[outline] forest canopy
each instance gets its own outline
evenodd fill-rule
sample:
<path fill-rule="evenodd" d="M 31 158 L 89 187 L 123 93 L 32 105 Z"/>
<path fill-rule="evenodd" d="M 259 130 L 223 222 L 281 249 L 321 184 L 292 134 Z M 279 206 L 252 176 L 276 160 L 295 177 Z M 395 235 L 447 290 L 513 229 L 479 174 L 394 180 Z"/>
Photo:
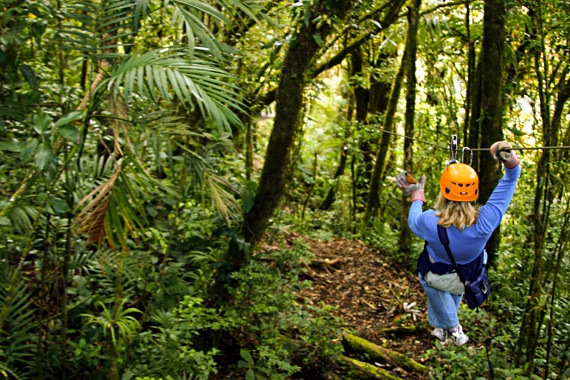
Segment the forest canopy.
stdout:
<path fill-rule="evenodd" d="M 487 150 L 495 141 L 506 140 L 516 148 L 523 172 L 507 214 L 487 244 L 493 293 L 481 314 L 468 313 L 476 336 L 471 348 L 427 350 L 421 361 L 429 363 L 429 378 L 563 379 L 570 377 L 569 262 L 570 201 L 568 159 L 570 152 L 570 3 L 565 0 L 465 0 L 303 0 L 299 2 L 254 0 L 0 0 L 0 375 L 16 379 L 88 379 L 350 378 L 341 342 L 346 327 L 327 304 L 314 305 L 299 295 L 312 285 L 306 269 L 316 263 L 328 269 L 333 264 L 316 259 L 303 240 L 351 239 L 379 252 L 377 260 L 413 275 L 423 242 L 411 234 L 407 224 L 409 204 L 393 181 L 401 171 L 427 176 L 426 207 L 434 207 L 441 172 L 450 159 L 450 143 L 457 136 L 457 155 L 477 171 L 481 182 L 479 204 L 485 203 L 503 172 Z M 422 331 L 428 327 L 414 319 L 410 324 Z"/>

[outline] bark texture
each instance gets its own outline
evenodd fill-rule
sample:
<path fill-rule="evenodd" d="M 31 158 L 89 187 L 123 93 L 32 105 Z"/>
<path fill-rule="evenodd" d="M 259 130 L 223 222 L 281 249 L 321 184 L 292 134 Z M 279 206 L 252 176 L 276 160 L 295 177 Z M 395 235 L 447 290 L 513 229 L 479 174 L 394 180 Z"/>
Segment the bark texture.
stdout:
<path fill-rule="evenodd" d="M 339 365 L 347 372 L 340 378 L 348 380 L 369 380 L 373 379 L 390 380 L 402 380 L 402 378 L 398 377 L 383 369 L 362 361 L 341 355 L 337 360 Z"/>
<path fill-rule="evenodd" d="M 470 142 L 472 147 L 489 147 L 496 141 L 503 139 L 504 87 L 504 68 L 505 20 L 506 12 L 504 0 L 486 0 L 484 8 L 484 24 L 482 48 L 477 69 L 478 78 L 476 80 L 472 101 L 473 109 L 471 113 Z M 485 203 L 495 187 L 501 175 L 497 162 L 490 155 L 482 153 L 478 157 L 480 161 L 472 163 L 480 176 L 479 203 Z M 490 237 L 486 248 L 489 255 L 489 262 L 492 262 L 499 241 L 498 230 Z"/>
<path fill-rule="evenodd" d="M 407 44 L 409 49 L 409 57 L 406 67 L 406 99 L 405 122 L 405 136 L 414 136 L 414 123 L 416 95 L 416 85 L 417 81 L 416 76 L 417 38 L 417 34 L 419 22 L 419 13 L 421 5 L 421 0 L 414 0 L 412 6 L 408 8 L 408 23 L 409 27 Z M 402 198 L 402 211 L 400 221 L 401 226 L 399 240 L 400 250 L 407 261 L 410 256 L 411 232 L 407 225 L 409 208 L 410 206 L 408 199 Z M 413 159 L 413 140 L 409 139 L 404 139 L 404 168 L 414 174 Z M 404 264 L 408 265 L 411 263 L 407 262 Z"/>
<path fill-rule="evenodd" d="M 310 11 L 310 15 L 301 21 L 291 41 L 284 60 L 276 97 L 276 112 L 273 129 L 267 146 L 266 157 L 252 208 L 246 213 L 242 230 L 245 240 L 253 244 L 258 241 L 266 227 L 271 216 L 281 200 L 285 190 L 290 167 L 291 155 L 302 124 L 304 91 L 308 81 L 312 78 L 311 71 L 321 49 L 320 41 L 326 41 L 327 37 L 331 31 L 331 26 L 325 23 L 321 25 L 313 21 L 316 17 L 323 16 L 342 19 L 353 5 L 351 1 L 318 1 Z"/>
<path fill-rule="evenodd" d="M 400 367 L 410 372 L 421 373 L 428 373 L 428 368 L 405 355 L 401 353 L 393 351 L 377 345 L 371 342 L 354 335 L 348 333 L 344 335 L 344 345 L 351 350 L 364 353 L 370 358 L 370 361 L 377 361 L 389 364 L 396 367 Z"/>

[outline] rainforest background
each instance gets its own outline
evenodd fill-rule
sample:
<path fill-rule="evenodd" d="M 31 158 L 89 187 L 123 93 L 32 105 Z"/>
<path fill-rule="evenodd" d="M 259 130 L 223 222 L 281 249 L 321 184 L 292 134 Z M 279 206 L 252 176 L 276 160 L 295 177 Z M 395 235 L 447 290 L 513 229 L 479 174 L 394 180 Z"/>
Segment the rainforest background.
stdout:
<path fill-rule="evenodd" d="M 356 250 L 335 251 L 328 243 L 348 240 L 363 245 L 377 255 L 344 283 L 360 279 L 371 266 L 394 269 L 385 275 L 411 279 L 422 242 L 412 237 L 406 223 L 408 203 L 392 180 L 402 170 L 427 177 L 426 198 L 435 200 L 439 175 L 450 157 L 450 138 L 458 136 L 459 156 L 478 170 L 482 186 L 479 202 L 484 203 L 502 172 L 486 150 L 494 141 L 506 139 L 519 149 L 523 171 L 512 206 L 489 244 L 493 298 L 476 312 L 461 308 L 462 318 L 469 320 L 470 347 L 444 347 L 430 340 L 424 302 L 397 304 L 406 318 L 377 317 L 396 329 L 373 344 L 388 346 L 408 331 L 424 349 L 418 354 L 405 345 L 393 349 L 424 364 L 417 378 L 567 379 L 570 374 L 570 312 L 568 280 L 570 116 L 570 3 L 564 0 L 346 0 L 265 1 L 261 0 L 0 0 L 0 350 L 0 375 L 12 379 L 313 379 L 356 378 L 366 371 L 347 359 L 346 339 L 355 332 L 340 315 L 344 307 L 308 297 L 317 278 L 309 272 L 319 265 L 333 278 L 332 264 Z M 411 378 L 398 365 L 382 364 L 385 378 Z M 385 276 L 372 278 L 376 291 L 390 288 L 393 299 L 401 299 Z M 327 247 L 335 256 L 319 258 L 311 244 Z M 354 305 L 353 316 L 375 300 Z M 354 360 L 369 362 L 370 355 L 360 354 Z"/>

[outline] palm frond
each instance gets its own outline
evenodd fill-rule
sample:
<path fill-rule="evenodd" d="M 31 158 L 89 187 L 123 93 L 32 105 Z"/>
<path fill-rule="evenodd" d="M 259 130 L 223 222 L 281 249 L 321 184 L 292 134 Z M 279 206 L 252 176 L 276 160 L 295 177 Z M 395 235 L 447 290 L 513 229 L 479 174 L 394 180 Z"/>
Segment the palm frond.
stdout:
<path fill-rule="evenodd" d="M 148 11 L 150 0 L 133 0 L 135 1 L 135 5 L 133 21 L 134 31 L 137 32 L 139 28 L 141 20 L 145 17 Z"/>
<path fill-rule="evenodd" d="M 240 125 L 239 119 L 232 109 L 240 110 L 242 106 L 237 88 L 229 83 L 233 80 L 232 76 L 205 60 L 199 61 L 190 59 L 185 53 L 177 51 L 170 51 L 165 55 L 164 49 L 131 55 L 117 67 L 111 77 L 102 84 L 110 89 L 114 87 L 116 96 L 121 88 L 124 92 L 124 96 L 128 102 L 136 91 L 140 94 L 145 94 L 158 103 L 157 96 L 170 102 L 173 93 L 181 103 L 185 104 L 192 109 L 197 107 L 205 118 L 211 118 L 219 125 L 229 130 L 231 125 Z"/>
<path fill-rule="evenodd" d="M 0 336 L 0 347 L 2 347 L 3 365 L 9 370 L 15 368 L 25 368 L 33 357 L 34 353 L 34 348 L 33 344 L 35 339 L 31 331 L 37 326 L 35 320 L 34 309 L 31 298 L 31 294 L 21 273 L 19 273 L 7 263 L 1 261 L 0 266 L 0 322 L 2 329 Z"/>
<path fill-rule="evenodd" d="M 123 299 L 118 307 L 107 308 L 103 302 L 99 302 L 99 304 L 103 310 L 100 314 L 96 315 L 90 314 L 82 314 L 82 316 L 86 318 L 85 324 L 88 325 L 93 324 L 100 325 L 103 330 L 105 338 L 109 332 L 110 334 L 111 342 L 116 348 L 116 349 L 126 341 L 130 340 L 133 336 L 141 327 L 140 322 L 131 314 L 138 313 L 142 313 L 139 309 L 133 308 L 124 308 L 125 303 L 129 300 Z"/>
<path fill-rule="evenodd" d="M 88 194 L 78 203 L 77 208 L 84 206 L 76 217 L 75 222 L 75 228 L 79 233 L 88 235 L 87 243 L 102 243 L 106 235 L 105 218 L 111 202 L 112 193 L 115 187 L 116 181 L 120 173 L 120 169 L 117 169 L 109 179 L 94 189 Z"/>
<path fill-rule="evenodd" d="M 141 231 L 147 223 L 143 202 L 150 197 L 150 193 L 164 188 L 164 186 L 148 175 L 134 156 L 127 154 L 123 158 L 117 161 L 114 172 L 80 200 L 75 209 L 78 213 L 74 222 L 74 227 L 77 232 L 87 235 L 87 243 L 101 243 L 106 241 L 112 249 L 116 249 L 117 242 L 123 248 L 127 247 L 129 238 L 136 238 L 141 235 Z"/>
<path fill-rule="evenodd" d="M 76 198 L 83 198 L 86 194 L 80 192 L 84 189 L 92 188 L 97 180 L 101 178 L 107 178 L 113 173 L 115 161 L 107 156 L 93 156 L 83 155 L 79 162 L 74 161 L 69 164 L 69 171 L 73 174 L 66 178 L 66 186 L 76 193 Z"/>
<path fill-rule="evenodd" d="M 95 40 L 98 8 L 97 2 L 85 1 L 78 1 L 68 4 L 60 11 L 64 20 L 62 28 L 58 34 L 64 49 L 78 51 L 85 54 L 94 54 L 98 48 L 98 42 Z"/>
<path fill-rule="evenodd" d="M 33 228 L 33 223 L 34 219 L 38 216 L 38 212 L 33 206 L 27 205 L 19 205 L 19 206 L 12 208 L 9 213 L 8 217 L 16 233 L 22 235 L 28 234 Z"/>
<path fill-rule="evenodd" d="M 222 62 L 224 58 L 224 48 L 220 42 L 212 32 L 212 27 L 203 22 L 205 16 L 214 21 L 217 25 L 224 24 L 229 28 L 231 27 L 231 22 L 224 14 L 204 1 L 196 0 L 175 0 L 171 2 L 174 8 L 173 22 L 179 21 L 184 24 L 188 36 L 187 40 L 189 45 L 188 51 L 192 54 L 196 49 L 196 44 L 198 43 L 204 46 L 208 51 L 218 62 Z"/>
<path fill-rule="evenodd" d="M 59 34 L 65 44 L 63 46 L 69 50 L 74 50 L 89 54 L 93 57 L 99 52 L 99 58 L 106 57 L 120 46 L 126 46 L 138 30 L 140 21 L 146 14 L 148 6 L 148 1 L 136 0 L 108 0 L 97 2 L 80 0 L 66 4 L 62 10 L 62 16 L 64 20 L 63 27 Z"/>
<path fill-rule="evenodd" d="M 83 268 L 84 277 L 78 277 L 78 279 L 82 278 L 84 283 L 85 291 L 85 296 L 89 297 L 88 293 L 92 290 L 85 285 L 92 284 L 96 284 L 96 288 L 97 297 L 101 299 L 113 299 L 115 292 L 115 281 L 117 274 L 116 252 L 108 249 L 99 249 L 97 252 L 90 255 L 86 264 Z"/>
<path fill-rule="evenodd" d="M 242 18 L 250 19 L 256 22 L 260 22 L 260 20 L 264 20 L 268 22 L 272 25 L 278 27 L 278 24 L 266 14 L 266 8 L 260 1 L 256 0 L 237 1 L 233 0 L 214 0 L 219 7 L 235 17 L 242 15 Z"/>
<path fill-rule="evenodd" d="M 277 24 L 265 14 L 265 7 L 261 5 L 261 2 L 254 0 L 245 1 L 225 0 L 216 0 L 212 2 L 208 2 L 200 0 L 174 0 L 172 3 L 175 9 L 173 22 L 179 21 L 185 25 L 188 35 L 189 47 L 191 52 L 195 51 L 195 47 L 198 43 L 206 48 L 209 53 L 219 62 L 222 62 L 226 53 L 236 53 L 235 49 L 220 42 L 219 36 L 215 36 L 211 31 L 217 28 L 226 30 L 230 33 L 237 28 L 239 22 L 249 22 L 249 20 L 258 22 L 262 19 L 275 26 Z M 203 22 L 204 19 L 211 20 L 215 24 L 216 28 Z"/>
<path fill-rule="evenodd" d="M 234 185 L 224 178 L 216 175 L 208 175 L 206 179 L 210 196 L 211 202 L 228 224 L 237 219 L 241 216 L 241 205 L 236 201 L 235 194 L 238 192 Z"/>
<path fill-rule="evenodd" d="M 193 182 L 191 186 L 198 184 L 202 185 L 203 190 L 209 197 L 211 206 L 229 223 L 238 219 L 241 217 L 241 207 L 237 201 L 236 196 L 239 191 L 236 186 L 226 179 L 219 175 L 209 158 L 206 151 L 202 155 L 182 144 L 176 143 L 180 148 L 187 153 L 188 174 L 192 176 Z"/>

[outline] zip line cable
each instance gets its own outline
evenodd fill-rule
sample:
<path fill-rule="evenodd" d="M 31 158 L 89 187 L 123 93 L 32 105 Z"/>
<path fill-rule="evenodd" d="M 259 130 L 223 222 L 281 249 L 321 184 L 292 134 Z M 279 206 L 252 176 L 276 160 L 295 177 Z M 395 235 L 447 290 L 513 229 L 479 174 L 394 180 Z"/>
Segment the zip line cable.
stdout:
<path fill-rule="evenodd" d="M 545 146 L 543 147 L 520 147 L 504 148 L 502 149 L 506 151 L 515 150 L 561 150 L 570 149 L 570 146 Z M 469 148 L 470 150 L 475 151 L 485 151 L 490 149 L 488 148 Z"/>
<path fill-rule="evenodd" d="M 445 146 L 434 143 L 427 141 L 418 139 L 394 132 L 382 129 L 377 129 L 384 133 L 390 134 L 410 140 L 415 141 L 443 149 L 449 150 L 451 146 Z M 518 147 L 504 148 L 505 151 L 516 150 L 566 150 L 570 149 L 570 146 L 545 146 L 541 147 Z M 490 148 L 471 148 L 465 147 L 463 148 L 472 151 L 488 151 Z"/>

